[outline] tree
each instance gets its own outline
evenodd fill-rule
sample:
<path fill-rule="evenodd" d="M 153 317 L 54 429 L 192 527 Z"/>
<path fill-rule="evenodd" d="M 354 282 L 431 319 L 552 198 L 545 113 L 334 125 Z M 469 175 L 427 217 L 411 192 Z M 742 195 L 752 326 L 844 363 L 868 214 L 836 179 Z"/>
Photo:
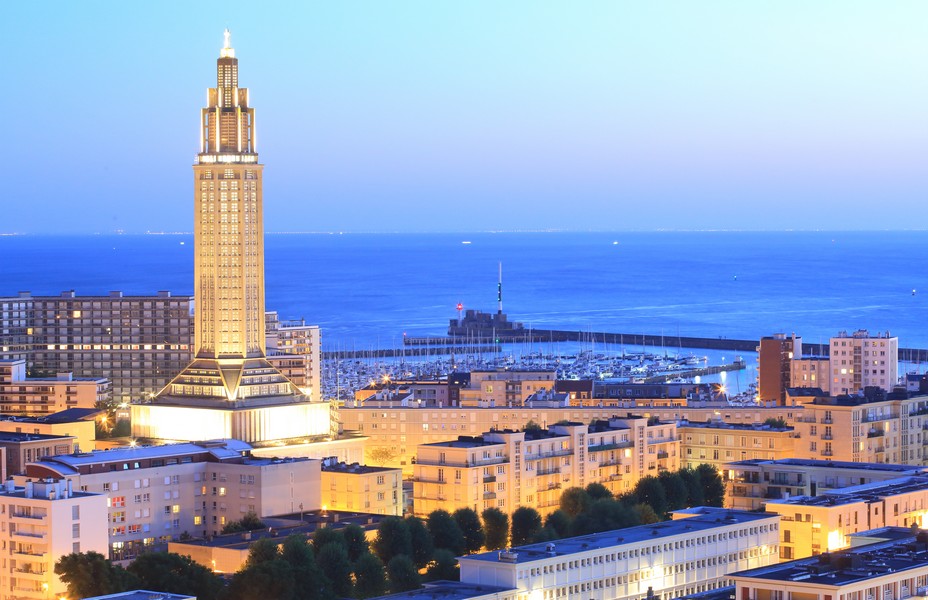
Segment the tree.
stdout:
<path fill-rule="evenodd" d="M 411 555 L 413 550 L 409 528 L 401 517 L 385 517 L 379 524 L 377 534 L 372 544 L 372 550 L 383 563 L 388 564 L 392 558 L 398 555 Z"/>
<path fill-rule="evenodd" d="M 193 561 L 189 557 L 167 552 L 151 552 L 142 554 L 129 565 L 128 571 L 138 579 L 141 588 L 179 594 L 195 596 L 203 600 L 215 600 L 224 586 L 221 578 L 205 567 Z"/>
<path fill-rule="evenodd" d="M 714 466 L 707 464 L 701 464 L 696 467 L 696 475 L 698 476 L 704 496 L 704 502 L 706 506 L 721 507 L 724 505 L 725 495 L 725 485 L 718 470 Z"/>
<path fill-rule="evenodd" d="M 691 507 L 704 505 L 704 495 L 700 479 L 695 470 L 688 468 L 684 468 L 679 471 L 680 476 L 687 487 L 688 493 L 687 506 Z"/>
<path fill-rule="evenodd" d="M 485 545 L 488 550 L 498 550 L 507 547 L 509 536 L 509 516 L 496 508 L 489 508 L 482 511 L 481 516 L 483 521 L 486 540 Z"/>
<path fill-rule="evenodd" d="M 643 525 L 656 523 L 661 521 L 661 518 L 651 506 L 647 504 L 640 503 L 633 506 L 632 509 L 637 515 L 639 523 Z"/>
<path fill-rule="evenodd" d="M 454 512 L 452 516 L 464 535 L 465 549 L 467 553 L 473 553 L 477 552 L 484 546 L 485 540 L 485 536 L 479 515 L 473 509 L 467 508 L 460 508 Z"/>
<path fill-rule="evenodd" d="M 433 559 L 434 544 L 433 539 L 426 527 L 425 523 L 419 518 L 411 516 L 406 518 L 406 522 L 410 535 L 412 547 L 412 552 L 411 557 L 418 568 L 423 568 Z"/>
<path fill-rule="evenodd" d="M 355 594 L 357 598 L 362 599 L 382 595 L 386 592 L 387 585 L 384 566 L 380 559 L 370 553 L 364 553 L 357 559 L 354 570 L 355 580 Z"/>
<path fill-rule="evenodd" d="M 287 537 L 282 544 L 279 559 L 287 563 L 292 571 L 295 589 L 299 590 L 300 600 L 327 600 L 333 596 L 331 583 L 317 563 L 311 546 L 304 535 L 294 534 Z"/>
<path fill-rule="evenodd" d="M 545 521 L 545 529 L 549 528 L 555 533 L 557 538 L 567 537 L 570 533 L 571 518 L 562 510 L 556 510 L 548 515 Z"/>
<path fill-rule="evenodd" d="M 267 562 L 273 561 L 279 557 L 278 543 L 274 540 L 269 538 L 263 538 L 250 545 L 248 558 L 246 560 L 246 566 L 253 566 Z"/>
<path fill-rule="evenodd" d="M 458 562 L 453 554 L 449 551 L 445 549 L 437 549 L 434 554 L 434 560 L 428 567 L 426 576 L 429 581 L 436 581 L 440 580 L 459 581 L 459 571 Z"/>
<path fill-rule="evenodd" d="M 296 600 L 296 584 L 292 566 L 286 561 L 279 558 L 250 565 L 239 571 L 234 575 L 227 589 L 224 600 L 252 600 L 258 598 L 273 598 L 277 600 Z"/>
<path fill-rule="evenodd" d="M 422 586 L 420 576 L 412 560 L 406 555 L 397 555 L 392 558 L 387 565 L 390 592 L 397 593 L 417 589 Z"/>
<path fill-rule="evenodd" d="M 766 419 L 763 424 L 767 426 L 772 428 L 783 429 L 788 427 L 788 425 L 782 417 L 774 418 L 771 417 Z"/>
<path fill-rule="evenodd" d="M 369 545 L 365 536 L 364 530 L 358 525 L 354 524 L 350 524 L 342 530 L 342 532 L 349 558 L 353 563 L 357 562 L 361 556 L 369 552 Z"/>
<path fill-rule="evenodd" d="M 602 499 L 612 499 L 613 496 L 609 489 L 600 483 L 596 482 L 590 484 L 586 487 L 586 491 L 591 500 L 594 501 Z"/>
<path fill-rule="evenodd" d="M 378 466 L 383 467 L 387 464 L 395 460 L 398 455 L 396 451 L 391 448 L 384 446 L 376 446 L 368 449 L 366 452 L 368 460 Z"/>
<path fill-rule="evenodd" d="M 677 472 L 663 471 L 657 477 L 664 489 L 669 511 L 678 510 L 687 506 L 689 493 L 687 485 L 682 476 Z"/>
<path fill-rule="evenodd" d="M 222 530 L 222 534 L 228 534 L 263 529 L 267 526 L 260 519 L 255 512 L 250 511 L 237 521 L 228 521 Z"/>
<path fill-rule="evenodd" d="M 464 553 L 465 549 L 465 540 L 463 532 L 451 515 L 445 510 L 438 509 L 429 514 L 427 521 L 427 525 L 428 531 L 431 536 L 436 549 L 446 549 L 456 555 L 460 555 Z"/>
<path fill-rule="evenodd" d="M 318 552 L 316 560 L 318 566 L 332 584 L 332 589 L 337 596 L 342 598 L 350 596 L 352 591 L 352 583 L 351 576 L 352 570 L 347 551 L 343 542 L 331 542 L 324 545 Z"/>
<path fill-rule="evenodd" d="M 112 565 L 104 556 L 96 552 L 91 551 L 86 553 L 74 553 L 62 556 L 56 563 L 54 569 L 55 574 L 68 586 L 68 597 L 80 598 L 111 594 L 126 591 L 137 587 L 137 582 L 133 576 L 120 567 Z"/>
<path fill-rule="evenodd" d="M 584 489 L 577 487 L 572 487 L 565 490 L 561 495 L 559 505 L 561 511 L 571 518 L 587 511 L 590 504 L 590 497 Z"/>
<path fill-rule="evenodd" d="M 512 514 L 511 536 L 512 546 L 518 546 L 530 543 L 542 527 L 542 523 L 540 515 L 535 509 L 523 506 L 516 509 Z"/>
<path fill-rule="evenodd" d="M 523 427 L 523 431 L 537 431 L 541 430 L 541 426 L 531 418 Z"/>
<path fill-rule="evenodd" d="M 345 547 L 347 552 L 347 545 L 342 532 L 331 527 L 320 527 L 313 532 L 312 541 L 312 547 L 317 557 L 319 552 L 328 544 L 336 544 Z"/>
<path fill-rule="evenodd" d="M 634 494 L 639 503 L 643 503 L 652 507 L 655 513 L 661 516 L 666 514 L 668 506 L 665 491 L 659 480 L 655 477 L 651 476 L 647 476 L 639 480 L 634 490 Z"/>

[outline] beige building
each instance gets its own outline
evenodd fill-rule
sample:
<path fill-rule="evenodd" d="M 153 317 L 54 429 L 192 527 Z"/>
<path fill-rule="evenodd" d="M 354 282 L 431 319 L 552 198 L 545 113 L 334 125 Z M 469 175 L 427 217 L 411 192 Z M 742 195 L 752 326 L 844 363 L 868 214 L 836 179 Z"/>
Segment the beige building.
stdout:
<path fill-rule="evenodd" d="M 562 491 L 570 487 L 585 487 L 591 483 L 603 483 L 615 494 L 630 491 L 640 478 L 666 470 L 675 471 L 680 467 L 679 440 L 674 423 L 650 423 L 645 418 L 625 418 L 591 423 L 565 422 L 550 426 L 547 430 L 491 430 L 480 436 L 461 436 L 456 440 L 419 445 L 414 469 L 413 506 L 415 514 L 425 516 L 437 509 L 453 511 L 459 508 L 471 508 L 478 512 L 491 507 L 510 512 L 521 506 L 532 506 L 544 516 L 557 509 Z"/>
<path fill-rule="evenodd" d="M 15 487 L 10 480 L 0 490 L 0 546 L 3 550 L 4 557 L 0 564 L 0 600 L 8 600 L 60 598 L 67 594 L 67 587 L 54 573 L 55 562 L 62 556 L 74 552 L 95 551 L 105 555 L 107 548 L 106 525 L 106 497 L 96 494 L 73 491 L 68 482 L 42 479 L 38 481 L 28 481 L 21 487 Z"/>
<path fill-rule="evenodd" d="M 922 465 L 926 457 L 924 449 L 925 427 L 928 423 L 928 395 L 907 398 L 902 395 L 898 399 L 870 400 L 862 396 L 819 397 L 804 405 L 802 414 L 793 422 L 798 438 L 795 448 L 795 458 L 874 463 L 894 463 Z"/>
<path fill-rule="evenodd" d="M 281 321 L 273 310 L 265 313 L 267 360 L 282 372 L 308 396 L 313 400 L 322 401 L 321 358 L 321 332 L 318 326 L 306 324 L 304 320 Z"/>
<path fill-rule="evenodd" d="M 404 504 L 402 471 L 397 468 L 388 468 L 347 463 L 332 457 L 323 459 L 321 469 L 321 496 L 324 510 L 359 512 L 384 515 L 402 516 Z"/>
<path fill-rule="evenodd" d="M 470 371 L 470 384 L 460 389 L 460 406 L 477 406 L 485 404 L 492 406 L 523 406 L 529 397 L 543 390 L 554 390 L 556 374 L 554 371 L 543 371 L 498 369 L 489 371 Z"/>
<path fill-rule="evenodd" d="M 777 565 L 734 573 L 731 577 L 733 588 L 732 592 L 740 600 L 890 600 L 921 599 L 928 595 L 928 534 L 904 529 L 889 528 L 858 536 L 860 543 L 854 543 L 852 548 L 824 555 L 784 562 Z"/>
<path fill-rule="evenodd" d="M 250 511 L 261 517 L 292 513 L 320 509 L 320 463 L 316 460 L 255 458 L 251 454 L 251 445 L 235 440 L 126 448 L 43 458 L 26 466 L 29 477 L 56 477 L 69 479 L 78 490 L 103 494 L 107 499 L 109 526 L 108 530 L 110 557 L 116 559 L 130 558 L 145 550 L 177 539 L 184 534 L 196 536 L 217 535 L 227 523 L 240 519 Z"/>
<path fill-rule="evenodd" d="M 0 358 L 25 359 L 29 367 L 44 374 L 71 373 L 78 378 L 109 379 L 112 383 L 112 396 L 118 402 L 129 402 L 159 391 L 174 374 L 180 371 L 190 360 L 193 329 L 191 314 L 192 298 L 188 296 L 173 296 L 165 290 L 152 296 L 128 296 L 116 290 L 104 296 L 76 296 L 72 289 L 57 296 L 34 296 L 25 291 L 14 297 L 0 298 Z"/>
<path fill-rule="evenodd" d="M 767 501 L 797 496 L 817 496 L 831 490 L 840 490 L 848 487 L 885 481 L 902 477 L 928 473 L 928 466 L 918 466 L 890 464 L 858 463 L 839 461 L 787 458 L 776 460 L 752 460 L 740 461 L 724 464 L 721 470 L 726 486 L 726 507 L 744 510 L 762 510 Z"/>
<path fill-rule="evenodd" d="M 721 588 L 730 584 L 733 574 L 744 569 L 766 567 L 776 564 L 779 533 L 779 519 L 774 515 L 701 507 L 674 512 L 674 520 L 514 548 L 460 557 L 460 580 L 466 583 L 514 589 L 516 600 L 554 599 L 639 600 L 650 597 L 665 600 Z"/>
<path fill-rule="evenodd" d="M 681 462 L 683 467 L 694 468 L 701 464 L 709 464 L 721 471 L 726 463 L 739 460 L 758 459 L 774 460 L 793 456 L 796 438 L 793 427 L 781 427 L 762 424 L 727 424 L 723 422 L 695 423 L 688 421 L 679 421 L 677 427 L 681 439 L 682 455 Z"/>
<path fill-rule="evenodd" d="M 644 403 L 630 403 L 626 406 L 570 406 L 568 402 L 533 402 L 532 406 L 508 407 L 483 405 L 479 407 L 429 405 L 425 402 L 346 403 L 338 412 L 339 428 L 345 433 L 366 436 L 368 454 L 377 448 L 391 457 L 384 465 L 401 467 L 407 476 L 412 475 L 415 454 L 417 446 L 456 439 L 461 435 L 474 436 L 496 429 L 521 429 L 531 421 L 543 427 L 563 421 L 590 423 L 595 420 L 608 420 L 614 417 L 622 418 L 632 414 L 674 422 L 684 419 L 694 422 L 722 419 L 730 423 L 761 423 L 770 418 L 783 418 L 789 423 L 804 412 L 804 407 L 692 407 L 648 406 Z"/>
<path fill-rule="evenodd" d="M 831 365 L 829 357 L 803 357 L 792 360 L 790 374 L 790 387 L 795 388 L 820 388 L 824 393 L 828 394 L 831 389 Z"/>
<path fill-rule="evenodd" d="M 830 340 L 831 393 L 837 394 L 853 394 L 871 386 L 890 391 L 899 383 L 898 370 L 898 338 L 890 336 L 889 332 L 879 333 L 872 337 L 867 330 L 858 330 L 851 334 L 843 331 Z"/>
<path fill-rule="evenodd" d="M 811 556 L 849 547 L 852 534 L 885 527 L 928 528 L 928 475 L 917 475 L 830 491 L 815 497 L 803 496 L 766 502 L 766 512 L 781 515 L 780 557 L 786 560 Z"/>
<path fill-rule="evenodd" d="M 75 447 L 84 450 L 90 450 L 94 448 L 95 440 L 95 423 L 93 415 L 98 414 L 97 411 L 74 411 L 70 410 L 48 416 L 36 417 L 0 416 L 0 432 L 4 433 L 27 434 L 60 437 L 73 437 Z"/>
<path fill-rule="evenodd" d="M 53 377 L 44 377 L 30 378 L 26 376 L 26 362 L 23 358 L 13 360 L 0 360 L 0 414 L 11 414 L 33 416 L 47 415 L 73 408 L 92 408 L 103 405 L 109 400 L 111 392 L 110 382 L 104 378 L 74 378 L 71 373 L 60 373 Z"/>
<path fill-rule="evenodd" d="M 44 435 L 40 434 L 0 432 L 0 446 L 5 457 L 2 474 L 5 481 L 8 474 L 23 474 L 27 464 L 45 457 L 62 455 L 72 453 L 75 448 L 75 438 L 70 436 Z"/>

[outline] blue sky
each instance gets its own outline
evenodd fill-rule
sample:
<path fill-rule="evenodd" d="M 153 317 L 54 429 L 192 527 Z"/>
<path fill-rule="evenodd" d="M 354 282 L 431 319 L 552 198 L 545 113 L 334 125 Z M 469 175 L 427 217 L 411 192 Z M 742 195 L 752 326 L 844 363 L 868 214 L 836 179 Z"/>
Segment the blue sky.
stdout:
<path fill-rule="evenodd" d="M 268 231 L 397 231 L 719 229 L 845 229 L 924 228 L 928 170 L 928 35 L 928 5 L 923 2 L 497 2 L 338 2 L 284 3 L 93 2 L 8 4 L 0 27 L 0 112 L 3 116 L 4 198 L 0 232 L 59 233 L 186 231 L 192 230 L 192 160 L 198 148 L 197 123 L 227 26 L 240 61 L 240 78 L 257 110 L 258 148 L 265 167 L 265 220 Z"/>

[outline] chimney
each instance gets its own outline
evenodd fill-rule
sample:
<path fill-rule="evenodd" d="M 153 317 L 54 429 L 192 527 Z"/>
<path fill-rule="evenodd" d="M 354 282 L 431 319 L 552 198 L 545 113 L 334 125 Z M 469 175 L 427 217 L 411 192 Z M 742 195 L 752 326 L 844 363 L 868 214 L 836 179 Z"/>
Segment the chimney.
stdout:
<path fill-rule="evenodd" d="M 33 498 L 34 485 L 32 480 L 27 480 L 25 484 L 25 498 Z"/>
<path fill-rule="evenodd" d="M 12 477 L 11 477 L 6 480 L 5 485 L 5 491 L 8 493 L 13 493 L 15 490 L 15 485 L 14 481 Z"/>
<path fill-rule="evenodd" d="M 67 497 L 69 497 L 73 496 L 73 483 L 71 479 L 67 479 L 67 484 L 66 482 L 67 490 Z"/>

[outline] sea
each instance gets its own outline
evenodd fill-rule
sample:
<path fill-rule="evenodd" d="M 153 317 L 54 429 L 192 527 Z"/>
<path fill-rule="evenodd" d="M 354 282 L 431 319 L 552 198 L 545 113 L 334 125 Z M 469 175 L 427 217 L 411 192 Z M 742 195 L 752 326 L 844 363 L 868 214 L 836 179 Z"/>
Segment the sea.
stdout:
<path fill-rule="evenodd" d="M 403 335 L 443 335 L 460 302 L 467 309 L 496 311 L 498 276 L 501 268 L 503 309 L 510 319 L 534 328 L 756 339 L 776 332 L 801 334 L 805 341 L 819 343 L 844 330 L 868 329 L 872 333 L 890 331 L 904 347 L 928 348 L 928 231 L 824 232 L 659 231 L 655 232 L 537 232 L 409 234 L 266 234 L 266 306 L 285 319 L 303 319 L 322 328 L 324 349 L 358 350 L 399 347 Z M 153 294 L 161 289 L 185 295 L 193 292 L 193 234 L 61 236 L 15 235 L 0 237 L 0 296 L 27 290 L 36 295 L 54 295 L 69 289 L 86 296 L 120 290 L 127 294 Z"/>

